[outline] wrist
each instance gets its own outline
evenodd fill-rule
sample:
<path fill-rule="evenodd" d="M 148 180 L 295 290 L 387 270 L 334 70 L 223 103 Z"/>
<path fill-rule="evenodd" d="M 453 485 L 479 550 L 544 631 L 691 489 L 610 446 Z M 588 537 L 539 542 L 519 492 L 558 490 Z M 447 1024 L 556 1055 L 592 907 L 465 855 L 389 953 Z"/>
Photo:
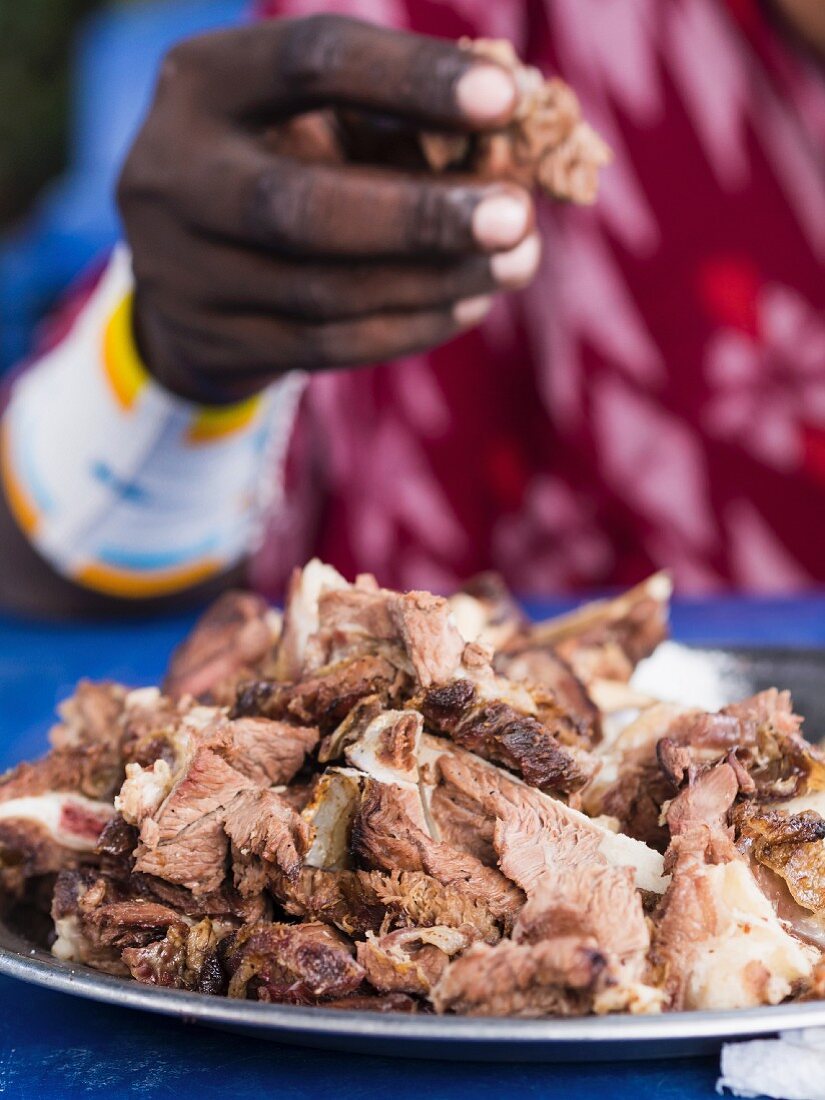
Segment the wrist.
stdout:
<path fill-rule="evenodd" d="M 200 406 L 215 407 L 231 406 L 255 397 L 266 388 L 263 383 L 250 392 L 240 394 L 225 383 L 209 376 L 199 369 L 197 364 L 188 361 L 186 354 L 170 340 L 168 322 L 154 306 L 149 297 L 137 286 L 132 297 L 130 313 L 130 341 L 147 374 L 170 395 Z"/>

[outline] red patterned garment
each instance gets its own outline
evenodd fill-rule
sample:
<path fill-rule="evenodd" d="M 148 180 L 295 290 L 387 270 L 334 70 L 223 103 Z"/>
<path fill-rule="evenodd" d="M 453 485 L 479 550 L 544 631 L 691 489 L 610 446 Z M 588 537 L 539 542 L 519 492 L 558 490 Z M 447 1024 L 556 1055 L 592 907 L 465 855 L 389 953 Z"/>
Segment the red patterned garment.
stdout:
<path fill-rule="evenodd" d="M 821 66 L 757 0 L 417 0 L 276 0 L 265 13 L 296 16 L 329 9 L 427 33 L 511 38 L 525 60 L 567 78 L 582 98 L 585 114 L 616 151 L 596 208 L 543 207 L 545 251 L 542 271 L 529 291 L 497 306 L 483 327 L 430 354 L 368 370 L 333 373 L 312 379 L 292 457 L 288 505 L 274 516 L 266 546 L 253 565 L 257 585 L 276 593 L 288 565 L 314 551 L 349 574 L 370 569 L 391 586 L 449 588 L 474 570 L 495 566 L 522 593 L 631 582 L 658 566 L 671 566 L 682 591 L 707 591 L 730 585 L 756 591 L 789 591 L 825 580 L 825 172 L 825 84 Z"/>

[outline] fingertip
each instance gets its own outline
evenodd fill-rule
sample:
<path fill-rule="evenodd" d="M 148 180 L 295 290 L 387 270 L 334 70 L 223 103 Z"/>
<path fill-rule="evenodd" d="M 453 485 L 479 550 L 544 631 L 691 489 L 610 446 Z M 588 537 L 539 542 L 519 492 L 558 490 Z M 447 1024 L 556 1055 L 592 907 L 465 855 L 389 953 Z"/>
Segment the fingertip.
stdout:
<path fill-rule="evenodd" d="M 533 232 L 514 248 L 508 251 L 496 253 L 490 261 L 493 277 L 499 285 L 506 289 L 513 289 L 526 285 L 535 276 L 541 257 L 541 241 L 538 233 Z"/>
<path fill-rule="evenodd" d="M 501 187 L 489 190 L 473 210 L 472 219 L 472 230 L 476 243 L 484 249 L 492 251 L 512 249 L 523 240 L 533 224 L 533 209 L 529 195 L 517 187 Z"/>
<path fill-rule="evenodd" d="M 493 300 L 491 295 L 481 295 L 459 301 L 453 308 L 453 317 L 458 325 L 465 328 L 471 327 L 479 323 L 488 314 Z"/>
<path fill-rule="evenodd" d="M 514 110 L 517 98 L 517 88 L 512 75 L 499 66 L 488 63 L 478 63 L 472 65 L 458 80 L 455 91 L 456 99 L 459 108 L 468 120 L 485 125 L 506 121 Z"/>

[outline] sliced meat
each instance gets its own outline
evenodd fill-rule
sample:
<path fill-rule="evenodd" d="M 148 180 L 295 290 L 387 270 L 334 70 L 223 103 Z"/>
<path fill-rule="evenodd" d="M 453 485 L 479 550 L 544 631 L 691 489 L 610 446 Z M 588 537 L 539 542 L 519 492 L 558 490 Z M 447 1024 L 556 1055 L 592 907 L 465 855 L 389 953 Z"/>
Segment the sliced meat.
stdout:
<path fill-rule="evenodd" d="M 650 936 L 639 893 L 635 888 L 632 869 L 595 864 L 585 867 L 557 866 L 550 875 L 545 876 L 520 913 L 513 931 L 515 942 L 536 944 L 567 936 L 582 936 L 595 945 L 605 960 L 604 982 L 631 987 L 640 982 L 644 976 L 646 955 L 650 945 Z"/>
<path fill-rule="evenodd" d="M 260 888 L 254 888 L 249 880 L 250 874 L 254 883 L 256 869 L 265 872 L 275 867 L 292 880 L 296 879 L 301 869 L 304 856 L 309 846 L 310 831 L 305 821 L 271 789 L 240 791 L 226 808 L 223 828 L 232 843 L 235 869 L 236 887 L 243 896 L 260 892 Z"/>
<path fill-rule="evenodd" d="M 544 875 L 561 861 L 566 865 L 591 865 L 605 861 L 612 866 L 632 868 L 636 886 L 643 890 L 661 894 L 666 886 L 661 856 L 640 842 L 611 830 L 558 800 L 547 796 L 470 753 L 452 747 L 435 738 L 425 736 L 422 747 L 422 772 L 436 791 L 443 789 L 475 811 L 480 820 L 486 820 L 485 832 L 492 828 L 492 843 L 503 872 L 529 894 L 536 888 Z"/>
<path fill-rule="evenodd" d="M 660 819 L 663 805 L 674 796 L 688 768 L 714 762 L 734 751 L 742 764 L 750 759 L 757 743 L 757 730 L 753 723 L 726 712 L 712 713 L 665 704 L 657 704 L 643 711 L 637 719 L 626 727 L 602 757 L 602 770 L 583 793 L 583 802 L 589 813 L 610 815 L 617 818 L 623 831 L 662 850 L 668 845 L 668 833 Z"/>
<path fill-rule="evenodd" d="M 318 727 L 305 726 L 259 717 L 250 717 L 222 723 L 220 733 L 225 742 L 216 749 L 232 767 L 258 784 L 269 786 L 289 783 L 303 765 L 308 754 L 312 752 L 319 740 Z"/>
<path fill-rule="evenodd" d="M 437 761 L 443 787 L 455 790 L 494 822 L 492 842 L 501 870 L 525 891 L 528 901 L 517 918 L 512 938 L 533 943 L 579 933 L 595 944 L 605 961 L 605 982 L 630 986 L 642 980 L 649 937 L 640 894 L 636 887 L 635 852 L 617 851 L 616 837 L 575 811 L 497 773 L 468 754 L 444 753 Z"/>
<path fill-rule="evenodd" d="M 752 747 L 750 752 L 738 754 L 755 785 L 757 797 L 767 800 L 785 799 L 815 791 L 825 790 L 825 750 L 806 741 L 800 730 L 802 718 L 793 713 L 790 693 L 773 688 L 725 708 L 722 713 L 738 721 L 741 729 L 750 733 Z"/>
<path fill-rule="evenodd" d="M 0 801 L 0 894 L 8 899 L 22 896 L 27 881 L 36 877 L 96 861 L 96 849 L 98 838 L 115 812 L 113 807 L 106 803 L 92 801 L 80 795 L 61 792 L 49 792 Z"/>
<path fill-rule="evenodd" d="M 57 938 L 52 948 L 53 954 L 62 960 L 83 963 L 110 973 L 126 973 L 126 968 L 119 958 L 124 947 L 140 947 L 164 937 L 169 928 L 184 934 L 188 923 L 175 909 L 146 899 L 123 898 L 119 888 L 90 870 L 84 871 L 63 871 L 58 877 L 53 900 L 52 911 Z"/>
<path fill-rule="evenodd" d="M 139 839 L 138 829 L 127 822 L 121 814 L 116 813 L 108 822 L 98 838 L 96 851 L 102 873 L 118 879 L 127 879 L 131 873 L 134 863 L 133 854 Z"/>
<path fill-rule="evenodd" d="M 368 932 L 366 939 L 356 945 L 358 962 L 364 968 L 367 981 L 377 990 L 384 993 L 395 992 L 409 993 L 427 997 L 444 972 L 451 958 L 468 947 L 473 940 L 472 928 L 467 931 L 443 926 L 432 926 L 425 928 L 401 929 L 378 936 Z"/>
<path fill-rule="evenodd" d="M 81 792 L 84 780 L 85 768 L 81 753 L 52 751 L 36 761 L 22 763 L 4 773 L 0 778 L 0 804 L 12 800 L 55 792 Z"/>
<path fill-rule="evenodd" d="M 414 789 L 406 790 L 397 785 L 382 784 L 368 778 L 364 785 L 361 803 L 352 828 L 352 851 L 367 869 L 422 871 L 446 885 L 459 883 L 480 900 L 497 919 L 511 922 L 523 902 L 521 892 L 497 870 L 485 866 L 472 856 L 432 839 L 424 822 L 418 792 Z"/>
<path fill-rule="evenodd" d="M 470 854 L 487 866 L 497 866 L 498 856 L 494 846 L 495 819 L 485 812 L 478 803 L 453 784 L 443 783 L 434 788 L 429 798 L 429 813 L 441 840 L 459 850 Z"/>
<path fill-rule="evenodd" d="M 456 627 L 448 601 L 426 592 L 395 593 L 385 589 L 352 588 L 323 591 L 318 602 L 318 632 L 308 641 L 307 649 L 314 655 L 311 664 L 314 669 L 362 656 L 380 654 L 420 687 L 426 688 L 453 676 L 460 664 L 465 642 Z"/>
<path fill-rule="evenodd" d="M 425 927 L 440 925 L 458 929 L 472 929 L 474 938 L 496 943 L 501 937 L 500 922 L 472 892 L 471 888 L 459 882 L 445 885 L 423 872 L 332 871 L 304 868 L 294 883 L 282 875 L 272 876 L 269 884 L 270 890 L 289 915 L 333 924 L 349 935 L 360 938 L 367 933 L 389 928 Z"/>
<path fill-rule="evenodd" d="M 277 622 L 271 615 L 265 601 L 251 592 L 229 591 L 219 597 L 200 618 L 186 640 L 175 650 L 169 665 L 163 687 L 164 693 L 176 699 L 189 695 L 201 700 L 218 703 L 229 703 L 233 700 L 236 686 L 241 680 L 250 679 L 269 656 L 277 639 Z"/>
<path fill-rule="evenodd" d="M 568 664 L 550 646 L 538 647 L 513 642 L 512 647 L 497 653 L 494 660 L 494 668 L 501 674 L 511 679 L 541 687 L 552 693 L 560 710 L 573 725 L 578 734 L 589 744 L 595 744 L 601 737 L 601 724 L 599 710 Z"/>
<path fill-rule="evenodd" d="M 362 698 L 375 695 L 388 702 L 400 697 L 405 677 L 385 658 L 377 655 L 360 657 L 344 661 L 320 674 L 309 677 L 298 683 L 283 683 L 270 680 L 253 681 L 240 687 L 232 711 L 231 717 L 261 716 L 319 727 L 322 733 L 330 733 Z"/>
<path fill-rule="evenodd" d="M 586 685 L 595 679 L 628 680 L 638 661 L 651 654 L 656 646 L 667 637 L 669 606 L 672 584 L 666 573 L 658 573 L 615 599 L 590 603 L 570 613 L 533 626 L 528 633 L 532 645 L 550 646 L 567 662 L 578 679 Z"/>
<path fill-rule="evenodd" d="M 327 999 L 343 997 L 355 991 L 364 980 L 364 969 L 355 961 L 353 948 L 338 932 L 324 924 L 312 922 L 298 925 L 264 924 L 247 926 L 225 942 L 224 965 L 230 977 L 228 996 L 273 1002 L 314 1003 Z"/>
<path fill-rule="evenodd" d="M 179 752 L 174 734 L 180 726 L 187 709 L 186 704 L 161 693 L 157 687 L 135 689 L 126 696 L 121 722 L 121 750 L 125 764 L 136 762 L 144 767 L 149 766 L 162 757 L 171 768 L 174 764 Z"/>
<path fill-rule="evenodd" d="M 458 882 L 443 884 L 433 877 L 422 872 L 392 871 L 386 874 L 374 872 L 358 872 L 359 881 L 363 889 L 368 889 L 385 909 L 385 921 L 407 927 L 442 926 L 461 930 L 473 929 L 473 937 L 493 944 L 501 938 L 500 923 L 493 913 L 472 891 L 472 887 Z"/>
<path fill-rule="evenodd" d="M 423 719 L 419 714 L 412 711 L 385 710 L 373 718 L 360 732 L 357 738 L 345 751 L 347 762 L 377 779 L 387 782 L 418 782 L 418 752 L 423 731 Z"/>
<path fill-rule="evenodd" d="M 792 813 L 778 805 L 764 807 L 747 803 L 739 807 L 735 818 L 739 847 L 750 854 L 753 859 L 779 876 L 785 883 L 795 902 L 804 909 L 814 913 L 825 913 L 825 819 L 813 810 Z"/>
<path fill-rule="evenodd" d="M 35 762 L 21 764 L 0 776 L 0 803 L 44 794 L 71 792 L 93 802 L 110 802 L 123 779 L 123 763 L 118 746 L 120 735 L 117 715 L 126 691 L 116 685 L 82 682 L 75 697 L 60 705 L 65 720 L 53 728 L 50 735 L 55 745 L 51 751 Z"/>
<path fill-rule="evenodd" d="M 295 881 L 280 873 L 269 877 L 269 889 L 288 915 L 334 925 L 349 936 L 362 937 L 369 931 L 378 931 L 383 925 L 388 909 L 371 887 L 370 879 L 364 873 L 345 870 L 327 870 L 305 867 Z"/>
<path fill-rule="evenodd" d="M 582 755 L 560 744 L 555 731 L 531 716 L 518 712 L 506 702 L 479 702 L 477 688 L 468 679 L 460 679 L 427 692 L 417 704 L 428 727 L 435 732 L 447 735 L 457 744 L 513 771 L 531 785 L 541 789 L 568 793 L 583 787 L 588 777 L 586 761 Z M 559 716 L 560 723 L 567 720 Z"/>
<path fill-rule="evenodd" d="M 448 601 L 426 592 L 411 592 L 394 597 L 392 613 L 417 685 L 424 690 L 437 683 L 442 683 L 453 675 L 460 661 L 464 647 L 464 641 L 455 624 Z"/>
<path fill-rule="evenodd" d="M 228 844 L 223 824 L 226 809 L 241 791 L 256 789 L 252 781 L 231 767 L 211 749 L 202 746 L 196 750 L 190 764 L 153 816 L 144 818 L 140 828 L 140 844 L 136 853 L 135 870 L 182 885 L 196 893 L 210 893 L 219 888 L 225 876 Z"/>
<path fill-rule="evenodd" d="M 448 599 L 458 629 L 466 642 L 477 642 L 494 650 L 502 649 L 527 626 L 527 619 L 500 574 L 490 571 L 476 575 L 464 584 L 461 590 Z"/>
<path fill-rule="evenodd" d="M 350 588 L 345 579 L 333 568 L 322 563 L 316 557 L 302 568 L 294 568 L 287 590 L 282 633 L 278 645 L 274 676 L 280 681 L 297 681 L 304 674 L 307 661 L 307 646 L 311 637 L 319 630 L 319 599 L 324 591 L 346 590 Z"/>
<path fill-rule="evenodd" d="M 265 896 L 243 897 L 227 883 L 212 893 L 195 893 L 183 887 L 153 876 L 137 873 L 131 875 L 124 887 L 130 894 L 161 902 L 175 909 L 184 916 L 194 922 L 207 917 L 233 928 L 245 923 L 260 921 L 271 918 L 272 904 Z"/>
<path fill-rule="evenodd" d="M 726 763 L 711 768 L 689 782 L 667 809 L 667 822 L 672 841 L 666 859 L 668 865 L 677 859 L 682 848 L 694 853 L 700 844 L 703 857 L 708 863 L 722 863 L 737 858 L 738 854 L 733 841 L 733 830 L 729 823 L 729 815 L 738 791 L 738 781 L 734 769 Z"/>

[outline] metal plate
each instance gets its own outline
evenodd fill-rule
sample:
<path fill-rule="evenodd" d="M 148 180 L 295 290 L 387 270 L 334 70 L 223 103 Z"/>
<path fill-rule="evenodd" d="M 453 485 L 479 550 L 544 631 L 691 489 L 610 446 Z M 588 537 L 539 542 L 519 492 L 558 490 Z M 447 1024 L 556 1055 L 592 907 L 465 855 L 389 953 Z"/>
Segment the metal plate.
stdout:
<path fill-rule="evenodd" d="M 155 988 L 60 962 L 0 922 L 0 973 L 57 991 L 282 1042 L 372 1054 L 493 1061 L 558 1061 L 633 1059 L 713 1052 L 724 1040 L 769 1035 L 781 1030 L 825 1025 L 825 1001 L 728 1012 L 691 1012 L 645 1017 L 614 1016 L 595 1018 L 529 1020 L 379 1014 L 260 1004 Z M 668 642 L 637 671 L 638 686 L 659 696 L 713 708 L 772 685 L 791 689 L 798 712 L 805 714 L 807 735 L 816 741 L 825 733 L 825 650 L 763 649 L 693 649 Z"/>

